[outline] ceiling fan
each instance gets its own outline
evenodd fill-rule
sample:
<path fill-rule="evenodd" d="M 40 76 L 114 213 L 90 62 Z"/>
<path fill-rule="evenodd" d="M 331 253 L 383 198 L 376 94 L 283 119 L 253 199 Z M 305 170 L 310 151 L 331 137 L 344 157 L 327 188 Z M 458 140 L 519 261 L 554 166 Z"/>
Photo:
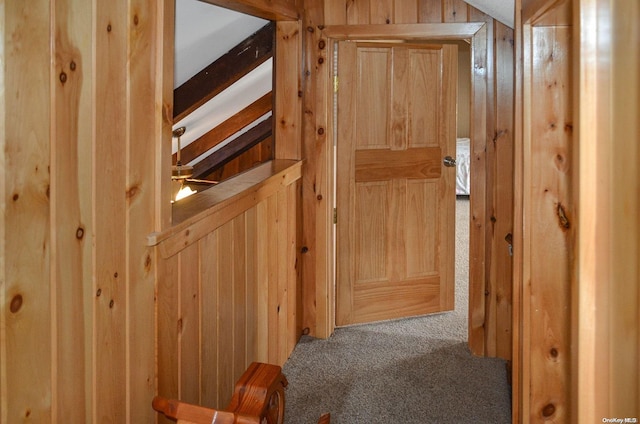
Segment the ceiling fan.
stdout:
<path fill-rule="evenodd" d="M 172 166 L 172 173 L 171 178 L 177 190 L 174 189 L 175 194 L 172 198 L 172 203 L 190 195 L 197 193 L 197 190 L 194 190 L 184 183 L 189 183 L 213 185 L 219 184 L 217 181 L 198 179 L 192 178 L 194 170 L 193 166 L 187 165 L 183 165 L 181 161 L 181 150 L 180 137 L 186 132 L 186 127 L 182 126 L 173 130 L 172 134 L 174 138 L 177 138 L 177 143 L 176 164 Z"/>

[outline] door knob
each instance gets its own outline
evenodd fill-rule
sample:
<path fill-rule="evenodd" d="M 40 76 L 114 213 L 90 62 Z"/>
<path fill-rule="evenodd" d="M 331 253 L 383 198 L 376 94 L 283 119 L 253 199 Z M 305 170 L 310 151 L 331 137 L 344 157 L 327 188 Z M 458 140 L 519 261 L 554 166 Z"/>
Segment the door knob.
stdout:
<path fill-rule="evenodd" d="M 446 156 L 443 160 L 444 165 L 447 167 L 455 167 L 456 165 L 456 160 L 450 156 Z"/>

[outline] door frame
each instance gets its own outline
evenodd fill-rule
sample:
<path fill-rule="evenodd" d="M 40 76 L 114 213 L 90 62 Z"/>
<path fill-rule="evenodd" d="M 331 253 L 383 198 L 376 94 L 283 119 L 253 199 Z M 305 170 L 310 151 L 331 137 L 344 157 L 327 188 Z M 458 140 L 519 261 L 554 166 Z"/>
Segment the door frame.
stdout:
<path fill-rule="evenodd" d="M 485 333 L 484 328 L 485 314 L 485 268 L 486 258 L 485 235 L 486 228 L 485 221 L 487 204 L 486 181 L 487 109 L 488 41 L 487 26 L 485 22 L 453 23 L 374 25 L 333 25 L 322 28 L 322 40 L 326 40 L 326 57 L 333 58 L 336 41 L 352 40 L 357 41 L 373 40 L 406 41 L 425 41 L 434 40 L 451 41 L 468 40 L 471 45 L 471 88 L 470 139 L 473 162 L 471 173 L 470 215 L 481 225 L 471 225 L 469 237 L 469 309 L 468 344 L 471 351 L 477 355 L 484 355 Z M 317 309 L 329 312 L 324 315 L 324 320 L 317 320 L 317 333 L 330 335 L 335 328 L 336 274 L 334 247 L 335 243 L 335 225 L 326 225 L 323 237 L 327 242 L 327 262 L 325 266 L 326 278 L 317 282 L 316 292 L 325 294 L 316 297 Z M 333 77 L 333 59 L 330 66 L 324 66 L 323 75 L 326 88 L 326 100 L 323 111 L 326 118 L 326 145 L 331 147 L 326 149 L 332 152 L 336 142 L 334 129 L 335 125 L 333 114 L 333 94 L 334 90 Z M 334 153 L 329 153 L 327 159 L 327 177 L 329 185 L 333 188 L 336 163 L 334 159 Z M 335 200 L 335 191 L 331 189 L 326 193 L 330 198 L 326 200 L 327 215 L 332 217 Z"/>

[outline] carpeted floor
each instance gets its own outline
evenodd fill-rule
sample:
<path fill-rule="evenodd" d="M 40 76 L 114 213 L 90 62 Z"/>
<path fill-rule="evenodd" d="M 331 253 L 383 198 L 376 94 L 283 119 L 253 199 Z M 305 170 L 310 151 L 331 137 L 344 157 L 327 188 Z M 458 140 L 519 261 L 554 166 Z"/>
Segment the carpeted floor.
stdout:
<path fill-rule="evenodd" d="M 441 314 L 337 329 L 333 336 L 326 340 L 303 337 L 284 366 L 284 372 L 289 382 L 286 394 L 285 423 L 290 424 L 316 423 L 322 413 L 331 412 L 331 423 L 510 423 L 510 389 L 507 383 L 504 360 L 474 357 L 467 348 L 468 280 L 468 247 L 469 199 L 458 199 L 456 207 L 456 311 Z"/>

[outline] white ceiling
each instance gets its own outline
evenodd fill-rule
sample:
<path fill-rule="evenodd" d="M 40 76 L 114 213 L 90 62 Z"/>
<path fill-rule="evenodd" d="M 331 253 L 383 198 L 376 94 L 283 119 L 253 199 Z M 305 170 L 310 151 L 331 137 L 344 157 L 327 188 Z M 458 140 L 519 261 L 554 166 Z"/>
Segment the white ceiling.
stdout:
<path fill-rule="evenodd" d="M 489 15 L 511 28 L 514 28 L 515 0 L 465 0 L 468 4 Z"/>

